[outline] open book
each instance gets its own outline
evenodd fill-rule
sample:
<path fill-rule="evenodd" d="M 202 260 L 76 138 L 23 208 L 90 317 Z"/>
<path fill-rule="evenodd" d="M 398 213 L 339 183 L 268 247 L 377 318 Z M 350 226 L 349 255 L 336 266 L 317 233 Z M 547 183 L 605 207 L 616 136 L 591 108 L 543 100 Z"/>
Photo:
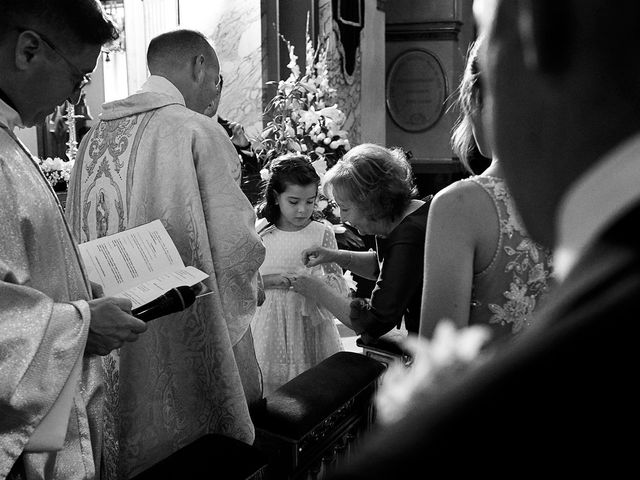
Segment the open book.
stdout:
<path fill-rule="evenodd" d="M 105 295 L 110 296 L 129 298 L 134 309 L 153 301 L 172 288 L 184 285 L 192 287 L 208 277 L 207 274 L 192 266 L 185 266 L 172 240 L 160 220 L 156 220 L 149 223 L 105 237 L 79 244 L 79 249 L 91 281 L 100 284 L 103 288 Z"/>
<path fill-rule="evenodd" d="M 105 295 L 129 298 L 132 302 L 133 309 L 147 304 L 163 296 L 168 290 L 185 285 L 192 287 L 208 277 L 205 273 L 193 267 L 185 267 L 173 242 L 161 222 L 157 220 L 141 226 L 79 245 L 80 252 L 87 269 L 90 280 L 102 285 Z M 81 373 L 82 356 L 80 356 L 54 405 L 35 429 L 24 449 L 29 452 L 56 451 L 63 447 L 69 420 L 71 407 Z"/>

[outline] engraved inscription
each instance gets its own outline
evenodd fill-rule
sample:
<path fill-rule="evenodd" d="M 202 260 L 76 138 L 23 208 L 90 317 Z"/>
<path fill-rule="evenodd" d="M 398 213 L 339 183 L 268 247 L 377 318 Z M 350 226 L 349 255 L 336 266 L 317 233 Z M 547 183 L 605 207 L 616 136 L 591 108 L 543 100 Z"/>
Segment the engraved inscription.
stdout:
<path fill-rule="evenodd" d="M 403 52 L 393 63 L 388 74 L 386 92 L 386 101 L 389 114 L 393 121 L 401 128 L 410 132 L 418 132 L 426 130 L 435 125 L 442 115 L 446 99 L 447 89 L 445 72 L 436 56 L 425 50 L 416 49 Z"/>

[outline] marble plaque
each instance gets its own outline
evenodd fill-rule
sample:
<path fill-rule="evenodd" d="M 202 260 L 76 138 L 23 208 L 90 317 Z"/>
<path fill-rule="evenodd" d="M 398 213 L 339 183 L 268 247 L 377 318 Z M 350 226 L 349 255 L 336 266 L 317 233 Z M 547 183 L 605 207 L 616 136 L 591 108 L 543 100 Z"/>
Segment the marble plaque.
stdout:
<path fill-rule="evenodd" d="M 443 114 L 447 92 L 447 82 L 445 73 L 440 62 L 436 56 L 427 50 L 419 49 L 412 49 L 401 53 L 392 63 L 387 76 L 386 93 L 386 104 L 391 119 L 402 129 L 409 132 L 419 132 L 427 130 L 436 124 Z"/>

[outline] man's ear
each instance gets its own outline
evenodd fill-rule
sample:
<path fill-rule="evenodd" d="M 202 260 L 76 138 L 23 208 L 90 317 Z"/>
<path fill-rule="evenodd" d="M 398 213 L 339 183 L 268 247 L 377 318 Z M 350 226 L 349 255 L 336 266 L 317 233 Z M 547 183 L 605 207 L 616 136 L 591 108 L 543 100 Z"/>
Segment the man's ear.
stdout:
<path fill-rule="evenodd" d="M 197 83 L 201 83 L 206 74 L 205 69 L 206 65 L 205 64 L 205 60 L 204 55 L 200 54 L 192 58 L 192 70 L 193 80 Z"/>
<path fill-rule="evenodd" d="M 518 12 L 518 28 L 521 39 L 525 63 L 528 68 L 549 74 L 560 73 L 569 65 L 571 58 L 572 41 L 574 40 L 570 2 L 554 0 L 518 0 L 520 5 Z"/>
<path fill-rule="evenodd" d="M 15 65 L 18 70 L 23 71 L 31 67 L 34 60 L 38 54 L 43 54 L 43 44 L 41 39 L 34 33 L 29 30 L 22 32 L 18 35 L 14 52 Z"/>

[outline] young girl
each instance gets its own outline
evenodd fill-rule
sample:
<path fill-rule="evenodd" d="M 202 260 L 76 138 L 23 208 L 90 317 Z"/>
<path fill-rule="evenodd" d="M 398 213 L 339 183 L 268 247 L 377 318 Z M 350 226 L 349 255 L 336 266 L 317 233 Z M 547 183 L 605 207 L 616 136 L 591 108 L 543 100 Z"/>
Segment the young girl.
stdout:
<path fill-rule="evenodd" d="M 270 168 L 270 176 L 264 188 L 264 201 L 258 208 L 258 220 L 256 227 L 263 240 L 266 250 L 265 260 L 260 269 L 266 297 L 264 303 L 258 309 L 251 323 L 258 361 L 262 371 L 265 396 L 291 379 L 343 348 L 333 315 L 325 309 L 291 289 L 291 280 L 299 272 L 310 273 L 302 262 L 302 251 L 314 244 L 321 244 L 327 248 L 338 249 L 332 228 L 324 223 L 312 220 L 320 179 L 307 156 L 289 153 L 274 160 Z M 347 298 L 349 291 L 340 267 L 334 263 L 316 267 L 312 272 Z"/>

